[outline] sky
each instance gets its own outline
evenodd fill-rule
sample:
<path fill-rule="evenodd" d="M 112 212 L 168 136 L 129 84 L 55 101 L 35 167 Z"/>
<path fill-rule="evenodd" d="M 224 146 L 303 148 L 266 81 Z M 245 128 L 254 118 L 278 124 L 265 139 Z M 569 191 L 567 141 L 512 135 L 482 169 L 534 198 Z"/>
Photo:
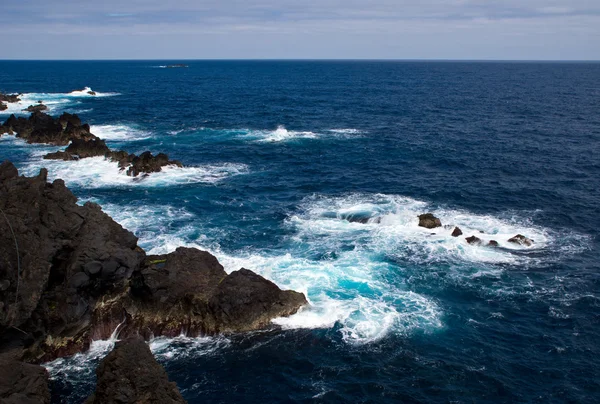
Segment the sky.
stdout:
<path fill-rule="evenodd" d="M 0 0 L 0 25 L 2 29 L 1 59 L 333 59 L 433 59 L 520 60 L 600 60 L 600 0 L 421 0 L 159 0 Z"/>

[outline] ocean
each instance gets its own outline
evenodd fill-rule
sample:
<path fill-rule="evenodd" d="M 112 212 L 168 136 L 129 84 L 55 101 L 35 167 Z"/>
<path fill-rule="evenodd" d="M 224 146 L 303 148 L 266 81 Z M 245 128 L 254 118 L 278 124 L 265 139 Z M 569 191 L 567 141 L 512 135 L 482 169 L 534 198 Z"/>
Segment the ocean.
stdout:
<path fill-rule="evenodd" d="M 96 157 L 75 162 L 44 161 L 41 156 L 60 147 L 28 144 L 11 136 L 0 136 L 0 159 L 11 159 L 23 174 L 32 175 L 47 166 L 50 179 L 62 178 L 80 200 L 98 202 L 108 214 L 139 237 L 139 244 L 150 253 L 167 253 L 179 246 L 194 246 L 214 253 L 228 272 L 247 267 L 283 287 L 305 293 L 311 305 L 290 318 L 278 319 L 273 329 L 239 335 L 151 340 L 151 350 L 190 403 L 276 403 L 289 402 L 364 403 L 599 402 L 600 394 L 600 63 L 316 61 L 185 61 L 189 68 L 163 68 L 178 61 L 121 61 L 41 62 L 1 61 L 0 92 L 23 92 L 23 102 L 0 113 L 1 120 L 42 99 L 52 115 L 76 112 L 109 147 L 134 152 L 164 152 L 187 167 L 169 168 L 137 181 L 119 172 L 117 165 Z M 111 348 L 114 340 L 95 342 L 89 352 L 48 363 L 54 403 L 81 403 L 94 389 L 96 364 Z M 431 230 L 418 227 L 418 214 L 432 212 L 447 226 Z M 500 243 L 497 248 L 467 244 L 464 238 L 471 235 Z M 532 247 L 514 245 L 507 240 L 518 233 L 535 240 Z M 455 225 L 463 229 L 463 237 L 450 236 Z M 89 86 L 97 96 L 80 90 Z"/>

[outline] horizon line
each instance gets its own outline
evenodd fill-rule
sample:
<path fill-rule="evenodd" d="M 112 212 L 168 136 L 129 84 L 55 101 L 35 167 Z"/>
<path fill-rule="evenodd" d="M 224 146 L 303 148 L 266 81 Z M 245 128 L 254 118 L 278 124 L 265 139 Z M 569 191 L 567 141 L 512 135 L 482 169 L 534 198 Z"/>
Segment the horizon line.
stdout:
<path fill-rule="evenodd" d="M 599 63 L 600 59 L 495 59 L 491 58 L 487 59 L 471 59 L 463 58 L 455 59 L 433 58 L 329 58 L 165 58 L 117 58 L 113 59 L 109 58 L 95 59 L 9 59 L 0 59 L 0 62 L 86 62 L 105 61 L 109 62 L 128 61 L 187 61 L 191 62 L 198 61 L 277 61 L 318 61 L 325 62 L 329 61 L 334 62 L 340 61 L 353 62 L 367 61 L 384 62 L 531 62 L 570 63 Z"/>

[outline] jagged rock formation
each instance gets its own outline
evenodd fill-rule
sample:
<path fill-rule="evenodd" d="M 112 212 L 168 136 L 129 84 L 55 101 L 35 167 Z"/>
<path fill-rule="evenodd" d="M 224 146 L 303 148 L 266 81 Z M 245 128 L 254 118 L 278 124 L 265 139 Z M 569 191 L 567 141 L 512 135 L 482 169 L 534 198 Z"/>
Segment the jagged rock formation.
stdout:
<path fill-rule="evenodd" d="M 468 241 L 466 242 L 472 245 L 480 245 L 482 244 L 482 240 L 479 238 L 473 235 L 469 237 L 468 237 L 464 240 Z"/>
<path fill-rule="evenodd" d="M 430 229 L 431 229 L 443 226 L 439 218 L 435 217 L 432 213 L 427 213 L 418 216 L 419 220 L 419 225 L 420 227 L 424 227 Z"/>
<path fill-rule="evenodd" d="M 5 404 L 46 404 L 50 403 L 50 392 L 48 386 L 48 374 L 45 368 L 41 366 L 29 364 L 13 360 L 0 359 L 0 403 Z"/>
<path fill-rule="evenodd" d="M 11 134 L 16 133 L 17 137 L 23 138 L 29 143 L 43 143 L 57 145 L 67 145 L 72 139 L 91 139 L 96 137 L 90 133 L 90 127 L 86 124 L 82 124 L 78 116 L 66 113 L 63 113 L 59 118 L 55 119 L 48 115 L 39 111 L 35 111 L 29 118 L 10 116 L 0 128 L 0 133 L 7 133 Z"/>
<path fill-rule="evenodd" d="M 95 393 L 86 400 L 85 404 L 115 404 L 130 403 L 165 404 L 186 403 L 174 382 L 170 382 L 164 369 L 156 361 L 146 343 L 141 338 L 131 338 L 117 342 L 112 352 L 104 358 L 96 370 L 97 376 L 97 385 Z"/>
<path fill-rule="evenodd" d="M 451 235 L 453 237 L 458 237 L 463 234 L 462 230 L 458 227 L 455 227 Z"/>
<path fill-rule="evenodd" d="M 272 318 L 294 314 L 306 301 L 304 295 L 291 291 L 281 291 L 276 285 L 245 269 L 227 275 L 214 256 L 195 249 L 180 249 L 168 255 L 148 257 L 137 245 L 137 238 L 106 215 L 98 205 L 89 202 L 82 206 L 76 205 L 76 198 L 59 178 L 51 184 L 46 182 L 47 171 L 43 168 L 36 178 L 19 177 L 16 168 L 8 161 L 0 165 L 0 269 L 0 338 L 11 343 L 1 345 L 0 350 L 23 351 L 22 356 L 31 361 L 47 360 L 84 350 L 92 339 L 107 339 L 119 323 L 125 322 L 122 326 L 122 335 L 177 335 L 183 330 L 192 335 L 248 331 L 266 326 Z"/>

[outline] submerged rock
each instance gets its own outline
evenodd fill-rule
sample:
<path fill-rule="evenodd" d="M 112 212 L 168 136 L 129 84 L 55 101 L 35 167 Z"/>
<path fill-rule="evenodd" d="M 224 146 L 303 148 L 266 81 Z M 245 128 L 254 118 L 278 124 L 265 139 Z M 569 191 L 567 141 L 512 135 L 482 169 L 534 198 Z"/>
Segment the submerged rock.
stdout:
<path fill-rule="evenodd" d="M 48 373 L 44 367 L 25 363 L 13 360 L 0 359 L 0 403 L 7 404 L 31 404 L 50 403 L 50 392 L 48 386 Z"/>
<path fill-rule="evenodd" d="M 439 218 L 435 217 L 432 213 L 427 213 L 418 216 L 419 220 L 419 225 L 420 227 L 424 227 L 430 229 L 439 227 L 443 226 Z"/>
<path fill-rule="evenodd" d="M 94 394 L 87 399 L 85 404 L 113 404 L 130 403 L 163 404 L 186 403 L 174 382 L 170 382 L 164 368 L 155 359 L 147 344 L 140 338 L 129 338 L 116 343 L 114 349 L 101 362 L 96 370 L 97 378 L 97 385 Z"/>
<path fill-rule="evenodd" d="M 490 240 L 487 245 L 491 247 L 498 247 L 499 245 L 499 243 L 498 242 L 494 240 Z"/>
<path fill-rule="evenodd" d="M 520 234 L 517 234 L 517 235 L 509 239 L 508 242 L 512 243 L 526 246 L 530 246 L 533 245 L 533 240 L 530 239 Z"/>
<path fill-rule="evenodd" d="M 458 237 L 463 234 L 462 230 L 458 227 L 455 227 L 451 235 L 453 237 Z"/>

